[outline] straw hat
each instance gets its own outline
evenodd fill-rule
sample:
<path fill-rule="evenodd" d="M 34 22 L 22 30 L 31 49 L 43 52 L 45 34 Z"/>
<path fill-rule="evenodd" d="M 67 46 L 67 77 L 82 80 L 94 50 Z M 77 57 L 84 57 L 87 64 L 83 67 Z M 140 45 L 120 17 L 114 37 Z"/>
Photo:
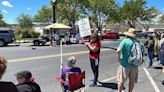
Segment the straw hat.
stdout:
<path fill-rule="evenodd" d="M 129 28 L 128 31 L 123 33 L 123 34 L 131 37 L 135 37 L 136 35 L 134 33 L 136 30 L 133 28 Z"/>

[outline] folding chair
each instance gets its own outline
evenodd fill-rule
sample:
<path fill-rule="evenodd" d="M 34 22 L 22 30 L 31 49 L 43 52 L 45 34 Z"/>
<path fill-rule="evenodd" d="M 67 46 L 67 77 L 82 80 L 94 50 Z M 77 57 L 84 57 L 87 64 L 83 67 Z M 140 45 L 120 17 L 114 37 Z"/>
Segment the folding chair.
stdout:
<path fill-rule="evenodd" d="M 68 84 L 68 88 L 66 92 L 73 92 L 74 91 L 82 88 L 85 87 L 85 70 L 84 72 L 78 73 L 72 73 L 68 75 L 68 82 L 69 80 Z M 60 81 L 61 85 L 62 83 L 62 88 L 64 88 L 63 85 L 64 83 L 68 83 L 67 82 L 62 80 L 60 77 L 56 77 L 57 80 Z"/>

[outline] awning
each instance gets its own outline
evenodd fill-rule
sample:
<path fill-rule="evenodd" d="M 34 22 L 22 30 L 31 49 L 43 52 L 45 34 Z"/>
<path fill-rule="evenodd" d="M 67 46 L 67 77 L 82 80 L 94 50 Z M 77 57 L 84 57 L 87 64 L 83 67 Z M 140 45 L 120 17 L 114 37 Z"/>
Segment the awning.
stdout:
<path fill-rule="evenodd" d="M 56 23 L 49 25 L 44 28 L 48 29 L 71 29 L 71 27 L 63 24 L 61 23 Z"/>

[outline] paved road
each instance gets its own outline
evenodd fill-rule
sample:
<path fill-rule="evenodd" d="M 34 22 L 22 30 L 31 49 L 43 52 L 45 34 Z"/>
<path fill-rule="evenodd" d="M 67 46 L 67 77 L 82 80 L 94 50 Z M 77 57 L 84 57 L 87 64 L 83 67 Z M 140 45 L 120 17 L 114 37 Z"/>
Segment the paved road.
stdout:
<path fill-rule="evenodd" d="M 35 47 L 37 49 L 31 49 L 34 47 L 29 46 L 21 46 L 17 47 L 13 46 L 15 47 L 4 47 L 0 48 L 0 54 L 2 54 L 6 56 L 9 62 L 8 67 L 6 73 L 3 78 L 3 80 L 7 80 L 16 83 L 16 81 L 14 75 L 17 71 L 24 70 L 31 70 L 35 77 L 37 82 L 39 83 L 41 87 L 43 92 L 61 92 L 61 89 L 59 83 L 55 80 L 55 76 L 59 76 L 60 62 L 60 47 L 51 47 L 47 46 L 41 47 Z M 112 47 L 113 48 L 118 46 L 119 41 L 103 41 L 103 47 L 105 47 L 101 51 L 100 75 L 99 79 L 102 83 L 97 87 L 91 88 L 87 86 L 86 85 L 86 91 L 87 92 L 117 92 L 116 72 L 117 70 L 118 62 L 117 62 L 115 50 L 112 50 L 106 47 Z M 163 79 L 163 75 L 160 71 L 160 64 L 159 66 L 157 61 L 155 66 L 156 70 L 155 68 L 149 69 L 143 67 L 147 65 L 145 63 L 143 66 L 139 67 L 140 71 L 139 72 L 139 80 L 135 88 L 134 87 L 134 92 L 162 92 L 164 91 L 163 84 L 162 86 L 161 82 Z M 75 45 L 63 46 L 63 61 L 66 61 L 67 58 L 72 55 L 76 56 L 78 61 L 76 65 L 82 68 L 82 70 L 86 70 L 86 84 L 87 85 L 91 82 L 89 80 L 93 78 L 89 63 L 88 55 L 88 51 L 85 46 L 84 46 L 80 44 L 79 45 Z M 127 88 L 127 85 L 125 85 L 125 92 L 126 92 Z"/>

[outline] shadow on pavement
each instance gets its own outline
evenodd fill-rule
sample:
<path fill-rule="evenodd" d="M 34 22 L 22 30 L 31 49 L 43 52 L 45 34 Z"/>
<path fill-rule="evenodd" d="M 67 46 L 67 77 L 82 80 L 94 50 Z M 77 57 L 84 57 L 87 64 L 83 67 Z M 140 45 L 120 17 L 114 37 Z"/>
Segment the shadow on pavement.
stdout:
<path fill-rule="evenodd" d="M 117 50 L 117 48 L 109 47 L 102 46 L 104 47 L 101 48 L 106 48 L 114 50 Z"/>
<path fill-rule="evenodd" d="M 162 69 L 162 67 L 158 66 L 152 68 L 157 69 L 163 70 Z"/>
<path fill-rule="evenodd" d="M 102 85 L 98 85 L 98 87 L 103 87 L 110 88 L 116 90 L 118 89 L 117 85 L 119 84 L 114 83 L 110 83 L 98 82 Z"/>

